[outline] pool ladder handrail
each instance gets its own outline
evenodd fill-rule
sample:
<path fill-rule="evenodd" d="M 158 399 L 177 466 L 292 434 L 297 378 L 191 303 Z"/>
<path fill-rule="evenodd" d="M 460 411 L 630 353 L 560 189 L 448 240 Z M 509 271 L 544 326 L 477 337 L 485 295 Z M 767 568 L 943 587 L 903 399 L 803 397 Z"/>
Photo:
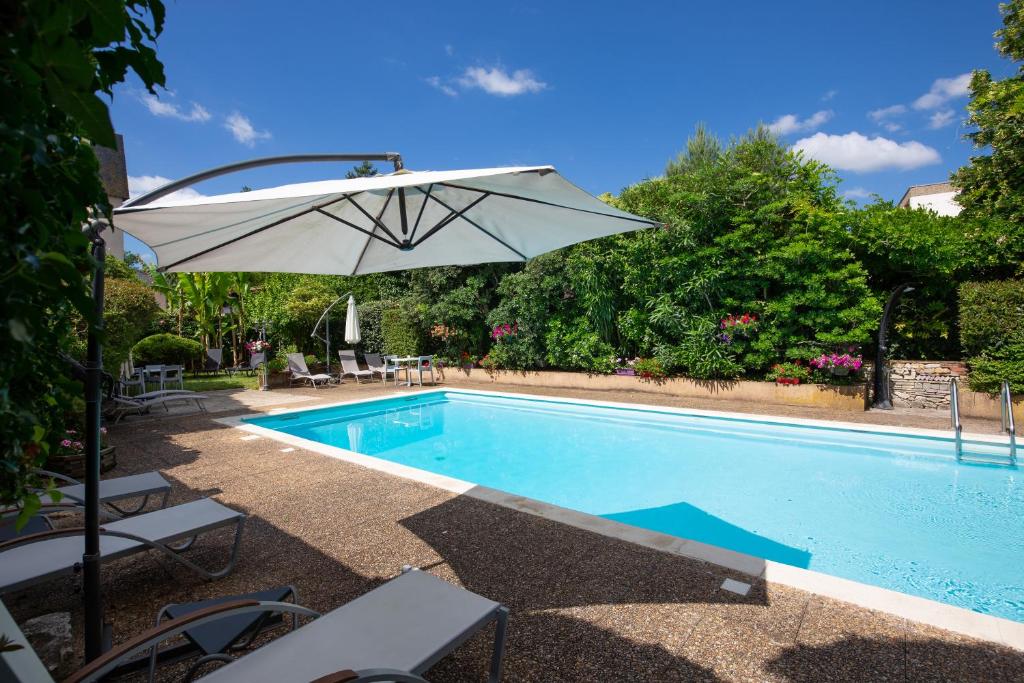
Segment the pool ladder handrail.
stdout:
<path fill-rule="evenodd" d="M 953 376 L 950 380 L 950 398 L 951 420 L 951 427 L 954 431 L 955 445 L 955 453 L 957 460 L 960 460 L 962 455 L 962 425 L 959 408 L 959 395 L 957 379 Z"/>
<path fill-rule="evenodd" d="M 1009 435 L 1010 461 L 1011 465 L 1016 464 L 1016 447 L 1015 426 L 1013 412 L 1012 397 L 1010 389 L 1009 381 L 1005 380 L 1001 384 L 1000 399 L 1001 421 L 1001 430 Z"/>

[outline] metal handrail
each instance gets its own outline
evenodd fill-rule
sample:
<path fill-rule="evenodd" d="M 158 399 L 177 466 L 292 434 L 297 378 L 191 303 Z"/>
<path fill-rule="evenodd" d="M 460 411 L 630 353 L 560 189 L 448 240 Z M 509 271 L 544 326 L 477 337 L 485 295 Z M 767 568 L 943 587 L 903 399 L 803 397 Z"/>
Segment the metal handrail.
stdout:
<path fill-rule="evenodd" d="M 1016 449 L 1015 426 L 1013 413 L 1012 398 L 1009 382 L 1004 380 L 1001 386 L 1000 398 L 1001 416 L 1001 429 L 1008 434 L 1009 438 L 1010 458 L 1011 464 L 1016 464 Z"/>
<path fill-rule="evenodd" d="M 957 379 L 953 376 L 950 380 L 950 398 L 951 420 L 951 426 L 954 431 L 956 457 L 960 460 L 962 453 L 962 425 L 959 408 L 959 395 Z"/>

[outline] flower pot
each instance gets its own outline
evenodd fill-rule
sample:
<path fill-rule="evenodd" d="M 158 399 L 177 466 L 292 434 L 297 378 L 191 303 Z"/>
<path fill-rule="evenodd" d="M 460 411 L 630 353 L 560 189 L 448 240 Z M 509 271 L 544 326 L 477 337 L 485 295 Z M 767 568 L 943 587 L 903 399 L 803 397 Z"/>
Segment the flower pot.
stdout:
<path fill-rule="evenodd" d="M 626 376 L 636 376 L 636 371 L 632 368 L 615 368 L 615 375 Z"/>
<path fill-rule="evenodd" d="M 84 452 L 64 455 L 53 455 L 46 460 L 46 468 L 53 471 L 78 480 L 83 480 L 86 472 L 85 456 Z M 116 446 L 109 446 L 101 449 L 100 453 L 101 463 L 101 472 L 105 473 L 117 466 L 116 453 Z"/>
<path fill-rule="evenodd" d="M 832 375 L 837 376 L 845 376 L 849 374 L 850 368 L 848 367 L 832 367 L 831 370 Z"/>

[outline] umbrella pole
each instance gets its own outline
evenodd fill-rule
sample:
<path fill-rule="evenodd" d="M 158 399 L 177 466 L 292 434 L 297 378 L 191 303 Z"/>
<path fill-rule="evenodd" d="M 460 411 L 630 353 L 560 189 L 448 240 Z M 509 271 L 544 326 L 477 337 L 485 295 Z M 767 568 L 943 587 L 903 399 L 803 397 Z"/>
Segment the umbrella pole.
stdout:
<path fill-rule="evenodd" d="M 82 559 L 84 602 L 85 658 L 89 662 L 102 654 L 104 647 L 104 631 L 100 579 L 99 497 L 101 404 L 102 398 L 102 345 L 100 336 L 103 331 L 105 242 L 100 234 L 104 227 L 102 223 L 93 223 L 90 227 L 93 256 L 97 264 L 92 283 L 92 295 L 96 320 L 89 326 L 86 369 L 85 398 L 86 405 L 85 474 L 85 526 L 84 553 Z"/>
<path fill-rule="evenodd" d="M 325 336 L 326 348 L 326 373 L 330 376 L 330 361 L 331 357 L 330 348 L 330 331 L 329 314 L 325 320 L 325 328 L 326 332 Z"/>

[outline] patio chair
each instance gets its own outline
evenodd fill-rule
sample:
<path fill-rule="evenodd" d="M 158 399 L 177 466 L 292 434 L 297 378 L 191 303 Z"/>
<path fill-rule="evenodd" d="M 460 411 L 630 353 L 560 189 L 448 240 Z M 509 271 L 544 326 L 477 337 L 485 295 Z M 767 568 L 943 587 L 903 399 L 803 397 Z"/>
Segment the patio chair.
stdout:
<path fill-rule="evenodd" d="M 210 580 L 224 576 L 232 570 L 237 560 L 242 530 L 246 516 L 211 499 L 202 499 L 102 524 L 100 531 L 100 553 L 105 562 L 151 550 L 158 550 L 165 556 Z M 70 527 L 17 536 L 0 544 L 0 593 L 30 586 L 61 575 L 75 573 L 81 563 L 83 527 Z M 199 534 L 235 524 L 235 535 L 229 560 L 223 568 L 209 570 L 178 554 L 192 546 Z"/>
<path fill-rule="evenodd" d="M 310 373 L 306 364 L 303 354 L 299 353 L 291 353 L 287 355 L 289 375 L 289 385 L 296 381 L 308 381 L 315 388 L 330 381 L 332 377 L 324 373 L 314 374 Z"/>
<path fill-rule="evenodd" d="M 422 673 L 484 628 L 495 621 L 495 636 L 488 681 L 495 683 L 501 680 L 508 608 L 424 572 L 403 570 L 401 575 L 323 616 L 291 603 L 243 599 L 230 600 L 200 608 L 146 630 L 93 661 L 65 680 L 69 683 L 93 682 L 116 670 L 122 661 L 146 652 L 168 638 L 227 619 L 259 613 L 282 612 L 314 617 L 310 622 L 247 655 L 200 678 L 207 683 L 279 681 L 347 683 L 378 681 L 423 682 Z M 19 644 L 25 639 L 14 627 L 12 635 Z"/>
<path fill-rule="evenodd" d="M 360 378 L 364 377 L 368 378 L 372 381 L 373 370 L 369 369 L 364 370 L 360 369 L 357 360 L 355 350 L 339 350 L 338 353 L 342 369 L 339 375 L 340 378 L 351 374 L 356 380 L 358 385 Z"/>
<path fill-rule="evenodd" d="M 395 376 L 398 370 L 398 366 L 389 364 L 386 360 L 382 358 L 381 354 L 374 354 L 368 353 L 364 356 L 372 377 L 374 375 L 379 375 L 385 384 L 389 375 Z"/>
<path fill-rule="evenodd" d="M 169 412 L 169 403 L 193 401 L 200 412 L 206 412 L 206 408 L 203 402 L 208 398 L 206 395 L 186 390 L 162 390 L 134 396 L 112 396 L 104 414 L 115 423 L 127 415 L 143 415 L 150 412 L 153 407 L 160 406 Z"/>
<path fill-rule="evenodd" d="M 262 364 L 266 363 L 266 352 L 255 352 L 250 355 L 247 363 L 226 369 L 227 374 L 232 374 L 236 372 L 244 372 L 250 376 L 256 375 L 259 368 Z"/>
<path fill-rule="evenodd" d="M 107 506 L 120 516 L 129 516 L 137 514 L 145 508 L 151 496 L 162 494 L 160 508 L 166 507 L 171 487 L 159 472 L 151 471 L 144 473 L 102 480 L 99 483 L 99 502 Z M 57 489 L 63 498 L 84 506 L 85 487 L 83 483 L 60 473 L 36 468 L 36 474 L 68 484 Z M 142 498 L 141 502 L 132 509 L 123 509 L 117 505 L 118 501 Z M 43 503 L 56 502 L 49 496 L 43 496 Z"/>
<path fill-rule="evenodd" d="M 215 375 L 220 371 L 223 357 L 223 350 L 219 348 L 207 348 L 204 360 L 204 366 L 194 374 L 205 373 L 211 373 Z"/>

